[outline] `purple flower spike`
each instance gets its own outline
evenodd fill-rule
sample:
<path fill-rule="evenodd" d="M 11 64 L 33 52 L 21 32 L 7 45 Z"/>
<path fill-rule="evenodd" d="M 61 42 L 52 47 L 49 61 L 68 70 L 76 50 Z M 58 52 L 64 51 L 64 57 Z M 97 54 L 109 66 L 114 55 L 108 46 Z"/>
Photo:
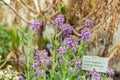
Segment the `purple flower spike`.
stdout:
<path fill-rule="evenodd" d="M 64 60 L 60 59 L 58 62 L 61 64 L 64 63 Z"/>
<path fill-rule="evenodd" d="M 43 70 L 39 71 L 37 71 L 37 76 L 39 77 L 44 75 L 45 73 L 45 71 Z"/>
<path fill-rule="evenodd" d="M 38 66 L 35 64 L 32 65 L 32 66 L 35 71 L 36 71 L 36 70 Z"/>
<path fill-rule="evenodd" d="M 62 37 L 68 36 L 72 34 L 73 32 L 73 27 L 71 25 L 67 24 L 63 24 L 62 28 L 61 26 L 62 33 Z"/>
<path fill-rule="evenodd" d="M 106 73 L 110 75 L 114 75 L 116 73 L 111 69 L 107 70 Z"/>
<path fill-rule="evenodd" d="M 75 54 L 76 52 L 77 54 L 78 48 L 78 47 L 76 46 L 72 48 Z"/>
<path fill-rule="evenodd" d="M 87 32 L 84 30 L 82 30 L 81 33 L 82 39 L 87 41 L 90 37 L 91 35 L 91 31 L 87 31 Z"/>
<path fill-rule="evenodd" d="M 67 44 L 66 45 L 71 43 L 72 41 L 70 37 L 68 37 L 64 39 L 63 44 Z"/>
<path fill-rule="evenodd" d="M 95 72 L 94 75 L 94 80 L 101 80 L 101 77 L 99 73 Z"/>
<path fill-rule="evenodd" d="M 79 40 L 75 39 L 76 40 L 72 40 L 70 37 L 66 37 L 63 41 L 63 43 L 61 44 L 66 45 L 67 49 L 75 51 L 73 52 L 76 53 L 77 53 L 78 49 L 78 46 Z"/>
<path fill-rule="evenodd" d="M 71 44 L 72 47 L 76 47 L 77 43 L 78 45 L 79 40 L 74 40 Z"/>
<path fill-rule="evenodd" d="M 36 32 L 38 32 L 38 31 L 43 24 L 42 23 L 35 20 L 35 21 L 32 22 L 31 26 L 34 30 L 35 29 Z"/>
<path fill-rule="evenodd" d="M 67 32 L 70 36 L 73 32 L 73 27 L 69 25 L 67 28 Z"/>
<path fill-rule="evenodd" d="M 18 78 L 18 80 L 26 80 L 21 74 Z"/>
<path fill-rule="evenodd" d="M 46 50 L 38 51 L 40 50 L 35 50 L 34 53 L 34 58 L 35 60 L 32 65 L 33 68 L 36 72 L 40 67 L 44 67 L 46 65 L 47 67 L 51 65 L 50 58 L 48 55 L 48 52 Z M 45 64 L 45 65 L 41 65 L 44 64 Z"/>
<path fill-rule="evenodd" d="M 56 19 L 55 17 L 54 25 L 58 27 L 59 27 L 64 24 L 64 17 L 61 13 L 60 15 L 57 15 Z"/>
<path fill-rule="evenodd" d="M 81 67 L 82 62 L 79 60 L 80 61 L 76 61 L 78 62 L 76 63 L 78 68 L 82 68 Z"/>
<path fill-rule="evenodd" d="M 66 52 L 66 48 L 64 47 L 60 47 L 59 49 L 59 53 L 60 55 L 64 55 Z"/>
<path fill-rule="evenodd" d="M 62 30 L 66 30 L 68 26 L 67 24 L 63 24 L 61 27 Z"/>
<path fill-rule="evenodd" d="M 92 28 L 93 26 L 93 20 L 87 19 L 85 22 L 85 26 L 89 27 L 87 28 Z"/>
<path fill-rule="evenodd" d="M 71 71 L 72 75 L 75 75 L 76 71 L 77 70 L 73 70 Z"/>
<path fill-rule="evenodd" d="M 88 76 L 92 75 L 94 71 L 93 70 L 89 70 L 91 71 L 84 73 Z"/>
<path fill-rule="evenodd" d="M 51 44 L 47 44 L 46 48 L 49 52 L 50 50 L 51 49 L 53 48 L 53 45 Z"/>
<path fill-rule="evenodd" d="M 71 62 L 74 63 L 77 61 L 74 59 L 72 59 Z"/>

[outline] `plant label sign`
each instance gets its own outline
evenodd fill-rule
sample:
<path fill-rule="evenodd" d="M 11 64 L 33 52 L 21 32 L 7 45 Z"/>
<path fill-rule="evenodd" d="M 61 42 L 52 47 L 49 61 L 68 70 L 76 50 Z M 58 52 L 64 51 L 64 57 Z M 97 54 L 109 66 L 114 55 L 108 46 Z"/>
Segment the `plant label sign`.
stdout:
<path fill-rule="evenodd" d="M 85 70 L 91 70 L 95 69 L 96 71 L 105 73 L 107 71 L 108 67 L 108 58 L 106 58 L 95 56 L 83 56 L 82 63 L 82 69 Z"/>

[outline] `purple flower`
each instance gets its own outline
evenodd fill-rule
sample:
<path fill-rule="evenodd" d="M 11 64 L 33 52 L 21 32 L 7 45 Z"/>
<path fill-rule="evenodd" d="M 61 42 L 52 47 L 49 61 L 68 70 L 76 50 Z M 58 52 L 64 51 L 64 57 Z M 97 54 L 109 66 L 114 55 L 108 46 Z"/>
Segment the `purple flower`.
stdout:
<path fill-rule="evenodd" d="M 34 20 L 31 25 L 32 28 L 35 29 L 36 32 L 38 32 L 38 31 L 43 24 L 42 23 L 35 20 Z"/>
<path fill-rule="evenodd" d="M 82 68 L 81 67 L 82 62 L 80 60 L 76 62 L 78 68 Z"/>
<path fill-rule="evenodd" d="M 76 47 L 74 46 L 78 45 L 79 40 L 75 39 L 77 40 L 74 40 L 71 44 L 72 47 Z"/>
<path fill-rule="evenodd" d="M 66 30 L 68 26 L 68 24 L 63 24 L 61 27 L 62 31 Z"/>
<path fill-rule="evenodd" d="M 60 47 L 59 49 L 59 53 L 60 55 L 64 55 L 66 52 L 66 48 L 64 47 Z"/>
<path fill-rule="evenodd" d="M 61 28 L 62 32 L 62 36 L 65 37 L 63 36 L 68 36 L 72 34 L 73 33 L 73 29 L 71 25 L 67 24 L 63 24 Z"/>
<path fill-rule="evenodd" d="M 54 25 L 58 27 L 59 27 L 64 24 L 64 17 L 61 13 L 60 15 L 57 15 L 56 19 L 55 17 Z"/>
<path fill-rule="evenodd" d="M 99 73 L 95 72 L 94 75 L 94 80 L 101 80 L 101 77 Z"/>
<path fill-rule="evenodd" d="M 40 50 L 35 50 L 34 53 L 34 57 L 35 59 L 32 65 L 33 69 L 36 71 L 40 68 L 42 68 L 46 66 L 48 67 L 50 64 L 51 66 L 50 57 L 48 56 L 48 52 L 46 50 L 38 51 Z M 43 65 L 44 64 L 46 65 Z"/>
<path fill-rule="evenodd" d="M 94 69 L 89 71 L 90 72 L 86 72 L 86 75 L 89 76 L 93 74 L 94 73 L 96 73 L 95 67 Z"/>
<path fill-rule="evenodd" d="M 42 50 L 42 51 L 37 50 L 33 52 L 35 58 L 43 59 L 46 55 L 46 58 L 48 56 L 48 52 L 46 50 Z"/>
<path fill-rule="evenodd" d="M 48 52 L 45 50 L 43 50 L 40 52 L 46 56 L 48 56 Z"/>
<path fill-rule="evenodd" d="M 44 75 L 45 73 L 45 71 L 43 70 L 39 71 L 38 69 L 37 74 L 38 78 L 39 77 Z"/>
<path fill-rule="evenodd" d="M 25 56 L 20 56 L 18 59 L 19 63 L 20 62 L 26 61 Z"/>
<path fill-rule="evenodd" d="M 71 50 L 75 51 L 73 52 L 76 53 L 77 53 L 78 49 L 78 47 L 76 45 L 74 48 L 73 46 Z"/>
<path fill-rule="evenodd" d="M 104 80 L 113 80 L 113 78 L 107 78 Z"/>
<path fill-rule="evenodd" d="M 71 35 L 73 32 L 73 27 L 69 25 L 68 26 L 66 30 L 67 34 Z"/>
<path fill-rule="evenodd" d="M 46 62 L 46 66 L 49 66 L 53 64 L 49 61 L 50 62 Z"/>
<path fill-rule="evenodd" d="M 96 69 L 94 69 L 89 72 L 84 73 L 87 75 L 85 76 L 88 76 L 93 75 L 93 79 L 96 80 L 101 80 L 101 77 L 99 73 L 94 70 Z"/>
<path fill-rule="evenodd" d="M 68 49 L 75 51 L 74 52 L 75 54 L 78 50 L 78 44 L 79 40 L 75 39 L 76 40 L 72 40 L 70 37 L 66 37 L 63 41 L 63 45 L 66 45 Z"/>
<path fill-rule="evenodd" d="M 21 74 L 18 78 L 18 80 L 26 80 Z"/>
<path fill-rule="evenodd" d="M 88 76 L 92 75 L 94 71 L 93 70 L 89 70 L 91 71 L 84 73 Z"/>
<path fill-rule="evenodd" d="M 35 62 L 32 64 L 33 69 L 36 71 L 41 62 L 39 61 Z"/>
<path fill-rule="evenodd" d="M 51 49 L 53 48 L 53 45 L 51 44 L 47 44 L 46 48 L 49 52 L 50 50 Z"/>
<path fill-rule="evenodd" d="M 74 59 L 72 59 L 71 62 L 74 63 L 77 61 Z"/>
<path fill-rule="evenodd" d="M 64 63 L 64 60 L 60 59 L 58 62 L 61 64 Z"/>
<path fill-rule="evenodd" d="M 73 76 L 76 72 L 76 70 L 74 69 L 72 70 L 71 71 L 71 72 Z"/>
<path fill-rule="evenodd" d="M 93 26 L 93 20 L 88 19 L 86 20 L 84 25 L 88 27 L 88 28 L 92 28 Z"/>
<path fill-rule="evenodd" d="M 50 61 L 47 59 L 43 59 L 39 61 L 46 63 Z"/>
<path fill-rule="evenodd" d="M 38 66 L 35 64 L 32 65 L 32 66 L 35 71 L 36 71 Z"/>
<path fill-rule="evenodd" d="M 63 45 L 66 45 L 71 43 L 72 41 L 70 37 L 68 37 L 63 40 Z"/>
<path fill-rule="evenodd" d="M 91 35 L 91 31 L 87 31 L 87 32 L 84 30 L 82 30 L 81 33 L 82 39 L 87 41 L 90 37 Z"/>
<path fill-rule="evenodd" d="M 116 73 L 111 69 L 107 70 L 106 73 L 110 75 L 114 75 Z"/>

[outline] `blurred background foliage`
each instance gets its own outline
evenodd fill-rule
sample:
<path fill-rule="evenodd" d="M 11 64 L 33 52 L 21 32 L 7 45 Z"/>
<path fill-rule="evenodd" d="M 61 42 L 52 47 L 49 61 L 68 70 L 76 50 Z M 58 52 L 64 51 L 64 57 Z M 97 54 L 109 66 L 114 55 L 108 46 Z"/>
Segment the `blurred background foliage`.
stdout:
<path fill-rule="evenodd" d="M 0 43 L 1 47 L 0 48 L 0 55 L 2 55 L 4 53 L 9 53 L 11 51 L 12 45 L 12 41 L 11 40 L 12 36 L 11 35 L 12 33 L 10 29 L 7 29 L 9 28 L 4 26 L 6 25 L 0 25 L 0 40 L 1 38 Z"/>

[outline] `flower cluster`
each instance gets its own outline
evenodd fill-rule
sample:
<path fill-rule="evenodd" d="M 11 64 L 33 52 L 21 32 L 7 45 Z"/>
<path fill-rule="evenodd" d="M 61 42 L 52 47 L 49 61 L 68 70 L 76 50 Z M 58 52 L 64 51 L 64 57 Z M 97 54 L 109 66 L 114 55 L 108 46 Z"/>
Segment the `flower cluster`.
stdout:
<path fill-rule="evenodd" d="M 87 31 L 83 30 L 81 32 L 82 39 L 86 41 L 90 38 L 91 34 L 91 31 Z"/>
<path fill-rule="evenodd" d="M 64 55 L 66 52 L 66 48 L 64 47 L 60 47 L 58 50 L 60 55 Z"/>
<path fill-rule="evenodd" d="M 80 69 L 82 64 L 81 60 L 77 60 L 76 62 L 77 68 L 79 68 Z"/>
<path fill-rule="evenodd" d="M 53 45 L 51 44 L 47 44 L 46 47 L 47 50 L 50 51 L 50 49 L 54 48 L 53 47 Z"/>
<path fill-rule="evenodd" d="M 93 20 L 88 19 L 86 20 L 84 25 L 89 28 L 92 28 L 93 26 Z"/>
<path fill-rule="evenodd" d="M 38 32 L 40 28 L 43 24 L 42 23 L 35 20 L 34 20 L 31 25 L 32 28 L 37 32 Z"/>
<path fill-rule="evenodd" d="M 78 69 L 80 69 L 82 64 L 82 62 L 78 56 L 77 59 L 73 59 L 72 58 L 71 63 L 74 63 L 70 66 L 73 66 L 75 64 Z"/>
<path fill-rule="evenodd" d="M 89 19 L 87 19 L 84 24 L 84 26 L 85 26 L 83 30 L 81 30 L 81 34 L 82 40 L 86 40 L 85 41 L 89 40 L 89 39 L 91 35 L 91 31 L 90 30 L 93 26 L 93 21 Z"/>
<path fill-rule="evenodd" d="M 78 49 L 79 40 L 77 39 L 72 40 L 70 37 L 66 37 L 63 41 L 63 45 L 66 45 L 68 49 L 75 51 L 73 52 L 76 53 Z"/>
<path fill-rule="evenodd" d="M 26 80 L 21 74 L 18 78 L 18 80 Z"/>
<path fill-rule="evenodd" d="M 101 75 L 97 72 L 95 72 L 94 75 L 94 80 L 101 80 Z"/>
<path fill-rule="evenodd" d="M 54 23 L 53 24 L 58 27 L 60 28 L 64 23 L 65 20 L 63 15 L 61 13 L 60 15 L 56 15 L 58 16 L 56 17 Z"/>
<path fill-rule="evenodd" d="M 32 66 L 35 72 L 37 72 L 38 77 L 43 75 L 44 72 L 45 74 L 44 68 L 50 66 L 51 65 L 50 58 L 49 56 L 48 58 L 48 52 L 45 51 L 47 50 L 38 51 L 40 50 L 36 50 L 32 53 L 34 54 L 35 61 L 34 61 Z M 41 69 L 42 67 L 42 71 Z"/>
<path fill-rule="evenodd" d="M 96 72 L 94 68 L 93 70 L 92 70 L 88 72 L 86 72 L 86 76 L 92 76 L 93 80 L 101 80 L 101 76 L 97 71 Z"/>
<path fill-rule="evenodd" d="M 35 73 L 35 75 L 34 79 L 37 80 L 37 79 L 44 80 L 53 80 L 57 79 L 62 80 L 104 80 L 104 79 L 108 80 L 112 80 L 111 76 L 115 75 L 113 74 L 115 73 L 111 70 L 109 70 L 105 73 L 108 73 L 104 76 L 107 76 L 103 78 L 103 75 L 102 75 L 94 69 L 88 72 L 87 71 L 85 75 L 84 73 L 85 73 L 81 68 L 82 62 L 81 58 L 84 53 L 86 44 L 85 46 L 84 40 L 85 41 L 88 41 L 90 39 L 91 35 L 91 29 L 93 26 L 93 21 L 89 19 L 86 20 L 84 24 L 84 28 L 85 29 L 81 30 L 81 38 L 75 37 L 77 36 L 72 35 L 73 33 L 73 28 L 70 24 L 66 24 L 65 21 L 64 16 L 61 14 L 55 18 L 54 24 L 58 29 L 58 31 L 61 31 L 59 35 L 62 33 L 61 39 L 55 37 L 55 40 L 59 40 L 57 41 L 51 40 L 51 44 L 47 44 L 46 46 L 46 50 L 34 50 L 33 55 L 34 55 L 34 59 L 32 63 L 32 70 L 34 71 L 30 71 Z M 37 32 L 41 25 L 43 24 L 40 24 L 36 22 L 35 24 L 34 22 L 33 29 L 34 27 Z M 21 80 L 22 80 L 23 76 L 20 76 Z M 57 42 L 60 41 L 61 41 L 61 43 Z M 82 42 L 83 39 L 83 44 Z M 49 56 L 48 54 L 49 52 Z M 110 77 L 107 77 L 108 76 Z"/>
<path fill-rule="evenodd" d="M 71 35 L 73 32 L 72 26 L 68 24 L 64 24 L 62 27 L 63 31 L 62 29 L 62 36 L 65 37 L 63 36 Z"/>
<path fill-rule="evenodd" d="M 94 69 L 88 72 L 86 72 L 86 75 L 87 77 L 92 76 L 92 79 L 95 80 L 112 80 L 114 79 L 110 77 L 114 75 L 114 71 L 111 69 L 112 70 L 107 70 L 106 73 L 110 75 L 108 77 L 106 76 L 107 77 L 103 79 L 103 78 L 99 72 L 98 72 Z"/>
<path fill-rule="evenodd" d="M 109 69 L 105 72 L 108 74 L 114 76 L 115 73 L 113 69 Z"/>
<path fill-rule="evenodd" d="M 59 15 L 55 18 L 54 25 L 60 29 L 61 29 L 62 33 L 63 38 L 64 37 L 68 35 L 71 35 L 73 32 L 72 26 L 70 24 L 66 24 L 64 23 L 65 21 L 64 16 L 61 14 Z"/>
<path fill-rule="evenodd" d="M 23 78 L 20 78 L 19 73 L 17 71 L 13 71 L 12 68 L 11 64 L 10 66 L 9 64 L 5 70 L 0 70 L 0 80 L 25 80 L 25 79 L 22 75 L 21 77 Z"/>

